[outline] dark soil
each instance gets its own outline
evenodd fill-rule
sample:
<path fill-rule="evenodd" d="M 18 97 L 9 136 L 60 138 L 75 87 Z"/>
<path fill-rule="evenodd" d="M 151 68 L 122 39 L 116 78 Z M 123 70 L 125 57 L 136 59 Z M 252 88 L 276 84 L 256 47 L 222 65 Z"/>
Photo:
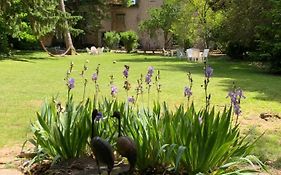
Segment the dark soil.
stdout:
<path fill-rule="evenodd" d="M 65 161 L 52 165 L 51 166 L 51 162 L 41 162 L 40 164 L 36 164 L 31 167 L 30 172 L 32 175 L 92 175 L 99 174 L 96 162 L 93 158 L 89 157 L 83 157 L 81 158 L 77 158 Z M 121 164 L 119 165 L 114 167 L 114 168 L 111 173 L 111 175 L 123 174 L 127 172 L 129 169 L 129 165 L 127 164 Z M 100 170 L 101 170 L 101 174 L 107 174 L 107 167 L 103 165 L 101 165 Z M 25 174 L 28 174 L 29 172 L 25 172 Z"/>

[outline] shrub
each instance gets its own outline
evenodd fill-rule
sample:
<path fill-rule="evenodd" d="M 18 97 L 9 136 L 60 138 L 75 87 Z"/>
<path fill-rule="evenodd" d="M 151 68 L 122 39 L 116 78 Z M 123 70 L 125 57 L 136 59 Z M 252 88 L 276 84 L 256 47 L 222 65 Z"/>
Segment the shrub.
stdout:
<path fill-rule="evenodd" d="M 232 58 L 233 59 L 243 59 L 245 56 L 246 51 L 247 51 L 245 46 L 242 44 L 238 42 L 229 42 L 226 48 L 226 54 Z"/>
<path fill-rule="evenodd" d="M 92 103 L 88 100 L 84 103 L 82 102 L 75 106 L 71 97 L 66 104 L 65 110 L 62 109 L 61 105 L 57 104 L 53 101 L 48 103 L 44 103 L 40 113 L 37 113 L 37 121 L 30 126 L 34 135 L 34 140 L 43 152 L 53 159 L 55 158 L 68 159 L 75 157 L 79 157 L 86 153 L 86 149 L 87 141 L 91 133 L 91 119 Z"/>
<path fill-rule="evenodd" d="M 125 31 L 127 32 L 123 32 L 119 35 L 121 35 L 121 40 L 123 43 L 128 54 L 129 53 L 132 51 L 132 50 L 137 48 L 138 44 L 138 35 L 133 31 Z"/>
<path fill-rule="evenodd" d="M 104 112 L 109 114 L 116 110 L 121 111 L 122 121 L 122 135 L 126 135 L 133 138 L 137 146 L 137 167 L 140 172 L 152 173 L 152 171 L 166 171 L 167 169 L 174 170 L 180 173 L 184 172 L 188 174 L 207 173 L 219 173 L 217 174 L 240 172 L 254 172 L 250 169 L 243 169 L 245 163 L 256 163 L 263 167 L 263 165 L 256 157 L 249 155 L 254 142 L 246 142 L 247 136 L 240 137 L 239 124 L 233 124 L 232 108 L 226 108 L 221 112 L 215 112 L 214 107 L 210 112 L 207 108 L 197 112 L 193 105 L 185 110 L 183 106 L 178 107 L 175 111 L 170 110 L 167 104 L 160 105 L 154 102 L 152 112 L 147 109 L 139 110 L 135 110 L 124 103 L 112 102 L 105 100 L 100 107 L 108 106 Z M 113 124 L 107 121 L 101 129 L 104 132 L 108 132 L 113 138 L 117 137 L 117 123 Z M 239 163 L 241 167 L 236 167 Z M 115 128 L 113 132 L 111 128 Z M 114 145 L 114 141 L 111 143 Z"/>
<path fill-rule="evenodd" d="M 31 37 L 29 38 L 24 38 L 20 39 L 16 38 L 11 38 L 10 40 L 13 45 L 14 50 L 15 49 L 22 50 L 40 50 L 41 48 L 39 43 L 38 40 L 35 39 Z"/>
<path fill-rule="evenodd" d="M 113 31 L 111 32 L 106 32 L 104 36 L 104 40 L 107 48 L 108 47 L 110 49 L 115 49 L 117 48 L 120 41 L 120 37 L 119 34 Z"/>
<path fill-rule="evenodd" d="M 244 137 L 240 137 L 239 125 L 233 125 L 232 112 L 231 108 L 226 110 L 226 107 L 222 113 L 215 113 L 214 107 L 210 112 L 207 108 L 196 112 L 193 105 L 189 109 L 185 110 L 181 105 L 174 114 L 170 112 L 166 112 L 165 121 L 165 133 L 171 133 L 165 137 L 169 137 L 166 143 L 170 143 L 173 149 L 175 149 L 174 154 L 174 163 L 176 168 L 181 167 L 189 174 L 205 173 L 221 171 L 220 167 L 227 163 L 232 162 L 232 159 L 248 156 L 253 144 L 245 141 L 246 136 Z M 178 146 L 174 146 L 175 143 Z"/>

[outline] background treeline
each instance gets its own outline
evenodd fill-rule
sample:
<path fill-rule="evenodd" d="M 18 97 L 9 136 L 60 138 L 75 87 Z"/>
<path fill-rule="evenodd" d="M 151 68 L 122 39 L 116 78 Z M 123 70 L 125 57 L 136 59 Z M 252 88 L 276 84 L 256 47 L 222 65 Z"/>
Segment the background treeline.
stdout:
<path fill-rule="evenodd" d="M 262 61 L 271 73 L 281 73 L 281 1 L 277 0 L 165 0 L 161 8 L 152 9 L 149 11 L 151 18 L 140 23 L 140 31 L 146 31 L 153 37 L 157 31 L 162 30 L 164 35 L 166 45 L 173 39 L 179 45 L 184 48 L 195 46 L 205 48 L 219 49 L 234 59 L 245 59 L 258 61 Z M 23 49 L 38 48 L 38 38 L 52 32 L 62 36 L 62 29 L 67 28 L 73 36 L 83 35 L 88 30 L 98 29 L 100 26 L 100 21 L 107 17 L 109 6 L 108 1 L 96 0 L 86 0 L 65 1 L 66 7 L 72 3 L 77 3 L 77 7 L 85 2 L 92 6 L 91 12 L 95 17 L 91 29 L 85 22 L 85 16 L 79 12 L 79 8 L 72 8 L 65 13 L 61 13 L 57 7 L 60 5 L 59 0 L 53 0 L 46 2 L 42 0 L 35 1 L 29 0 L 0 0 L 0 53 L 8 54 L 12 44 L 16 48 Z M 67 21 L 68 27 L 61 22 L 62 20 Z M 124 4 L 129 4 L 127 0 Z"/>

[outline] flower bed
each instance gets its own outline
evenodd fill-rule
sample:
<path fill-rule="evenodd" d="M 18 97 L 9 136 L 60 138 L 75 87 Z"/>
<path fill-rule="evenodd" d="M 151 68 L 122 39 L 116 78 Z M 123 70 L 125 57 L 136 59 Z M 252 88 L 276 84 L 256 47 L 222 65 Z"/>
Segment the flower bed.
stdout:
<path fill-rule="evenodd" d="M 158 98 L 161 94 L 160 71 L 155 71 L 154 67 L 150 66 L 145 76 L 141 75 L 137 82 L 135 96 L 128 96 L 132 86 L 128 79 L 129 75 L 130 67 L 126 64 L 122 73 L 124 78 L 124 83 L 123 87 L 126 92 L 128 100 L 124 102 L 117 100 L 118 88 L 114 83 L 114 76 L 111 75 L 109 92 L 112 97 L 106 98 L 98 97 L 99 89 L 99 64 L 91 78 L 95 86 L 95 93 L 93 99 L 84 97 L 88 81 L 84 74 L 88 70 L 86 62 L 80 76 L 84 79 L 84 94 L 80 103 L 75 104 L 71 91 L 75 86 L 75 81 L 71 76 L 74 64 L 72 62 L 65 78 L 67 89 L 67 102 L 61 104 L 56 98 L 50 102 L 46 102 L 43 106 L 40 113 L 37 114 L 37 121 L 33 123 L 31 127 L 34 134 L 34 143 L 36 147 L 37 155 L 31 163 L 42 160 L 49 159 L 55 162 L 65 161 L 70 159 L 88 156 L 92 154 L 91 147 L 91 139 L 94 131 L 101 138 L 105 139 L 115 148 L 118 132 L 133 139 L 137 149 L 137 159 L 135 172 L 142 174 L 153 174 L 169 172 L 184 174 L 240 174 L 259 171 L 248 167 L 246 164 L 256 164 L 263 168 L 263 164 L 254 156 L 250 155 L 254 142 L 248 142 L 247 137 L 240 134 L 238 118 L 241 112 L 240 101 L 245 98 L 241 89 L 234 86 L 228 95 L 231 100 L 231 107 L 226 107 L 221 111 L 217 111 L 211 105 L 211 94 L 208 93 L 209 84 L 213 75 L 213 70 L 210 66 L 205 64 L 204 69 L 205 76 L 202 87 L 205 94 L 205 108 L 198 110 L 190 99 L 192 95 L 192 87 L 193 81 L 191 73 L 187 73 L 188 83 L 184 88 L 184 94 L 187 98 L 186 102 L 179 106 L 174 110 L 169 109 L 167 101 L 160 105 L 159 100 L 153 101 L 149 98 L 151 91 L 151 87 L 155 85 Z M 143 96 L 146 91 L 148 97 L 147 106 L 139 107 L 140 102 L 139 98 Z M 115 119 L 111 117 L 117 110 L 120 114 L 122 123 L 119 128 Z M 99 118 L 93 120 L 92 112 L 96 108 L 99 112 Z M 118 161 L 117 154 L 114 155 Z"/>

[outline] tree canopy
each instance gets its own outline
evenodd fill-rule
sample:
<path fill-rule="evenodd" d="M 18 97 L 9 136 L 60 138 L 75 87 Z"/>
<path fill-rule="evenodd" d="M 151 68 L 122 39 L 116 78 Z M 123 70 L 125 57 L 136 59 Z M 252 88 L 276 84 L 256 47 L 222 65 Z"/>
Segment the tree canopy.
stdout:
<path fill-rule="evenodd" d="M 281 30 L 280 26 L 281 16 L 281 2 L 278 0 L 217 0 L 165 0 L 161 8 L 151 10 L 149 19 L 144 21 L 140 26 L 142 30 L 144 30 L 151 34 L 160 29 L 165 33 L 175 38 L 182 47 L 190 47 L 195 46 L 201 48 L 218 48 L 227 53 L 230 57 L 238 59 L 253 59 L 255 60 L 269 62 L 270 71 L 275 72 L 281 72 Z"/>
<path fill-rule="evenodd" d="M 170 41 L 172 36 L 172 32 L 171 31 L 173 23 L 177 20 L 179 12 L 179 7 L 173 2 L 169 0 L 166 0 L 160 8 L 154 8 L 149 11 L 150 18 L 144 21 L 140 24 L 140 29 L 143 31 L 149 31 L 147 32 L 151 35 L 149 36 L 154 36 L 157 30 L 161 29 L 163 31 L 164 35 L 164 47 L 167 47 Z"/>

